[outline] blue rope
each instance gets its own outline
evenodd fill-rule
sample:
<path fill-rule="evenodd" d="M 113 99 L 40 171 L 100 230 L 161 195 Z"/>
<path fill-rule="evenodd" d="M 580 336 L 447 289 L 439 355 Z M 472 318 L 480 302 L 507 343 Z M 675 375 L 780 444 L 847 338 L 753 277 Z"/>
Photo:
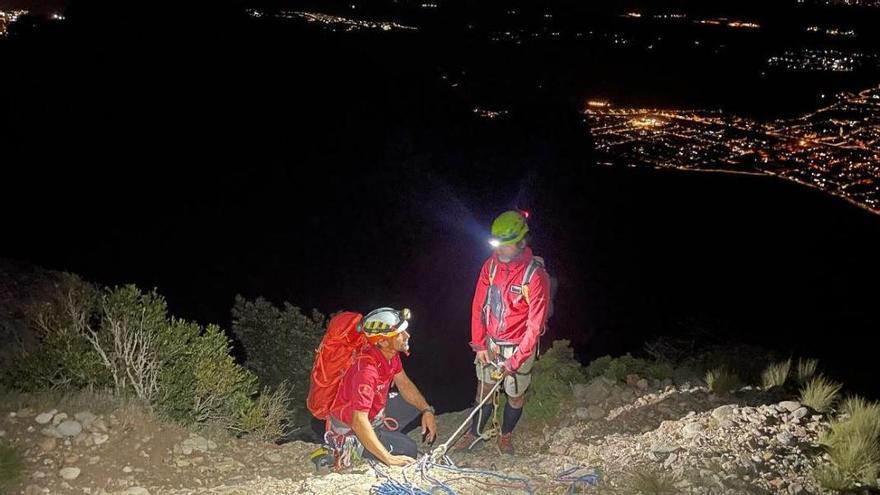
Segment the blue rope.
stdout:
<path fill-rule="evenodd" d="M 530 485 L 528 479 L 524 478 L 503 475 L 495 472 L 446 466 L 438 464 L 434 464 L 434 466 L 445 470 L 468 475 L 480 475 L 490 477 L 492 477 L 506 481 L 521 482 L 524 486 L 522 489 L 530 495 L 534 495 L 534 491 Z"/>
<path fill-rule="evenodd" d="M 426 457 L 413 466 L 421 474 L 422 478 L 434 485 L 430 491 L 423 490 L 408 480 L 405 472 L 403 472 L 404 483 L 399 482 L 379 468 L 378 463 L 370 462 L 377 474 L 385 480 L 380 484 L 373 486 L 370 491 L 370 495 L 434 495 L 441 493 L 448 495 L 457 495 L 455 491 L 445 483 L 429 475 L 428 471 L 433 467 L 464 475 L 472 475 L 490 477 L 505 481 L 523 483 L 523 490 L 530 495 L 534 495 L 534 490 L 526 478 L 504 475 L 490 471 L 461 468 L 432 463 Z M 575 494 L 579 488 L 585 488 L 598 485 L 600 473 L 580 466 L 575 466 L 564 470 L 557 474 L 554 481 L 570 484 L 567 493 Z"/>
<path fill-rule="evenodd" d="M 584 468 L 580 466 L 575 466 L 559 473 L 554 479 L 557 481 L 567 483 L 571 483 L 568 492 L 570 494 L 575 494 L 578 488 L 582 487 L 585 488 L 598 485 L 600 474 L 592 470 L 584 474 L 574 475 L 573 474 Z"/>

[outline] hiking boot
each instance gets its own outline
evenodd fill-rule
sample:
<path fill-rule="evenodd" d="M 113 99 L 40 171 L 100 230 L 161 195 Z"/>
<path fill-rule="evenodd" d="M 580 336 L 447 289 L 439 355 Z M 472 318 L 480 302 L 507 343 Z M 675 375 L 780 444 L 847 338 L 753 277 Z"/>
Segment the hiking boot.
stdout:
<path fill-rule="evenodd" d="M 498 442 L 499 449 L 502 454 L 515 455 L 515 450 L 512 441 L 512 432 L 508 433 L 499 435 L 499 444 Z"/>
<path fill-rule="evenodd" d="M 479 436 L 474 435 L 469 429 L 463 436 L 459 438 L 453 450 L 455 452 L 466 452 L 471 451 L 471 445 L 477 446 L 474 443 L 479 441 Z"/>

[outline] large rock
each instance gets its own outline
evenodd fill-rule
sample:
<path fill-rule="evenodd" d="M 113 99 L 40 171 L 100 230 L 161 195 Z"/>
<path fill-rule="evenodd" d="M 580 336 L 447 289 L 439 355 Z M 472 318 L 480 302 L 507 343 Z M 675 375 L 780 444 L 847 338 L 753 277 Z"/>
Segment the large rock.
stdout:
<path fill-rule="evenodd" d="M 792 413 L 801 407 L 801 403 L 796 401 L 783 401 L 776 404 L 779 408 L 784 410 L 787 412 Z"/>
<path fill-rule="evenodd" d="M 35 421 L 39 424 L 44 425 L 50 423 L 56 411 L 54 409 L 53 411 L 42 413 L 36 416 Z"/>
<path fill-rule="evenodd" d="M 62 468 L 59 472 L 59 474 L 63 479 L 68 481 L 76 479 L 80 474 L 81 470 L 76 467 L 68 467 Z"/>
<path fill-rule="evenodd" d="M 41 440 L 38 445 L 43 452 L 49 452 L 54 451 L 57 445 L 57 441 L 55 437 L 46 437 Z"/>
<path fill-rule="evenodd" d="M 88 411 L 83 411 L 75 414 L 74 418 L 82 424 L 84 428 L 88 429 L 91 425 L 97 418 L 94 414 Z"/>
<path fill-rule="evenodd" d="M 712 411 L 711 415 L 715 420 L 720 422 L 732 419 L 735 412 L 734 406 L 730 405 L 722 405 Z"/>
<path fill-rule="evenodd" d="M 587 408 L 587 412 L 589 419 L 594 420 L 598 420 L 604 418 L 607 412 L 601 407 L 596 405 L 592 405 Z"/>
<path fill-rule="evenodd" d="M 47 426 L 41 430 L 41 434 L 48 437 L 58 438 L 62 438 L 64 436 L 60 434 L 56 428 L 57 427 Z"/>
<path fill-rule="evenodd" d="M 574 386 L 574 394 L 576 399 L 588 405 L 597 404 L 608 398 L 611 393 L 611 385 L 604 377 L 600 377 L 593 380 L 587 385 L 578 384 Z"/>
<path fill-rule="evenodd" d="M 682 428 L 682 436 L 687 439 L 691 439 L 694 438 L 702 433 L 704 429 L 702 425 L 698 423 L 689 423 Z"/>
<path fill-rule="evenodd" d="M 809 413 L 809 410 L 805 407 L 801 407 L 796 410 L 792 412 L 790 417 L 794 421 L 798 421 L 810 414 Z"/>
<path fill-rule="evenodd" d="M 56 428 L 59 434 L 66 437 L 71 437 L 79 435 L 82 431 L 82 425 L 78 421 L 74 420 L 65 420 L 59 424 Z"/>

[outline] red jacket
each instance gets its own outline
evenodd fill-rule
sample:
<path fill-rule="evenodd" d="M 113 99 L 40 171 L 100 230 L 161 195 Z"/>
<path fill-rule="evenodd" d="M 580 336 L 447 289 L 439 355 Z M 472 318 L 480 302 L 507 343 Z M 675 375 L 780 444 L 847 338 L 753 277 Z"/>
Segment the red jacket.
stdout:
<path fill-rule="evenodd" d="M 484 263 L 478 279 L 472 307 L 472 347 L 478 350 L 486 350 L 486 335 L 494 339 L 517 344 L 518 348 L 508 361 L 510 368 L 515 370 L 534 353 L 539 336 L 546 322 L 550 293 L 550 283 L 549 276 L 543 267 L 537 268 L 528 285 L 530 303 L 527 303 L 520 289 L 527 268 L 534 257 L 531 249 L 527 247 L 519 257 L 507 263 L 500 262 L 495 254 Z M 493 259 L 496 267 L 492 285 L 498 288 L 485 316 L 483 311 L 489 291 L 489 274 Z"/>
<path fill-rule="evenodd" d="M 396 354 L 389 362 L 377 347 L 371 346 L 358 356 L 355 363 L 348 369 L 338 390 L 336 398 L 329 412 L 333 416 L 350 426 L 353 420 L 354 411 L 363 411 L 368 412 L 368 418 L 371 422 L 386 405 L 391 384 L 395 376 L 403 370 L 400 355 Z"/>

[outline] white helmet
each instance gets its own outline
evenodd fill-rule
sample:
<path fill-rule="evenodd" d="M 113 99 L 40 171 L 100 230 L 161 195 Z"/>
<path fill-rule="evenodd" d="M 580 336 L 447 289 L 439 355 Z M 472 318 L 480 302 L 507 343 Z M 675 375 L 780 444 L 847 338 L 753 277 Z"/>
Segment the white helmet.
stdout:
<path fill-rule="evenodd" d="M 382 307 L 374 310 L 368 313 L 361 321 L 358 326 L 358 331 L 364 332 L 367 337 L 392 337 L 408 329 L 408 322 L 411 317 L 411 313 L 409 309 L 405 308 L 399 311 L 389 307 Z"/>

